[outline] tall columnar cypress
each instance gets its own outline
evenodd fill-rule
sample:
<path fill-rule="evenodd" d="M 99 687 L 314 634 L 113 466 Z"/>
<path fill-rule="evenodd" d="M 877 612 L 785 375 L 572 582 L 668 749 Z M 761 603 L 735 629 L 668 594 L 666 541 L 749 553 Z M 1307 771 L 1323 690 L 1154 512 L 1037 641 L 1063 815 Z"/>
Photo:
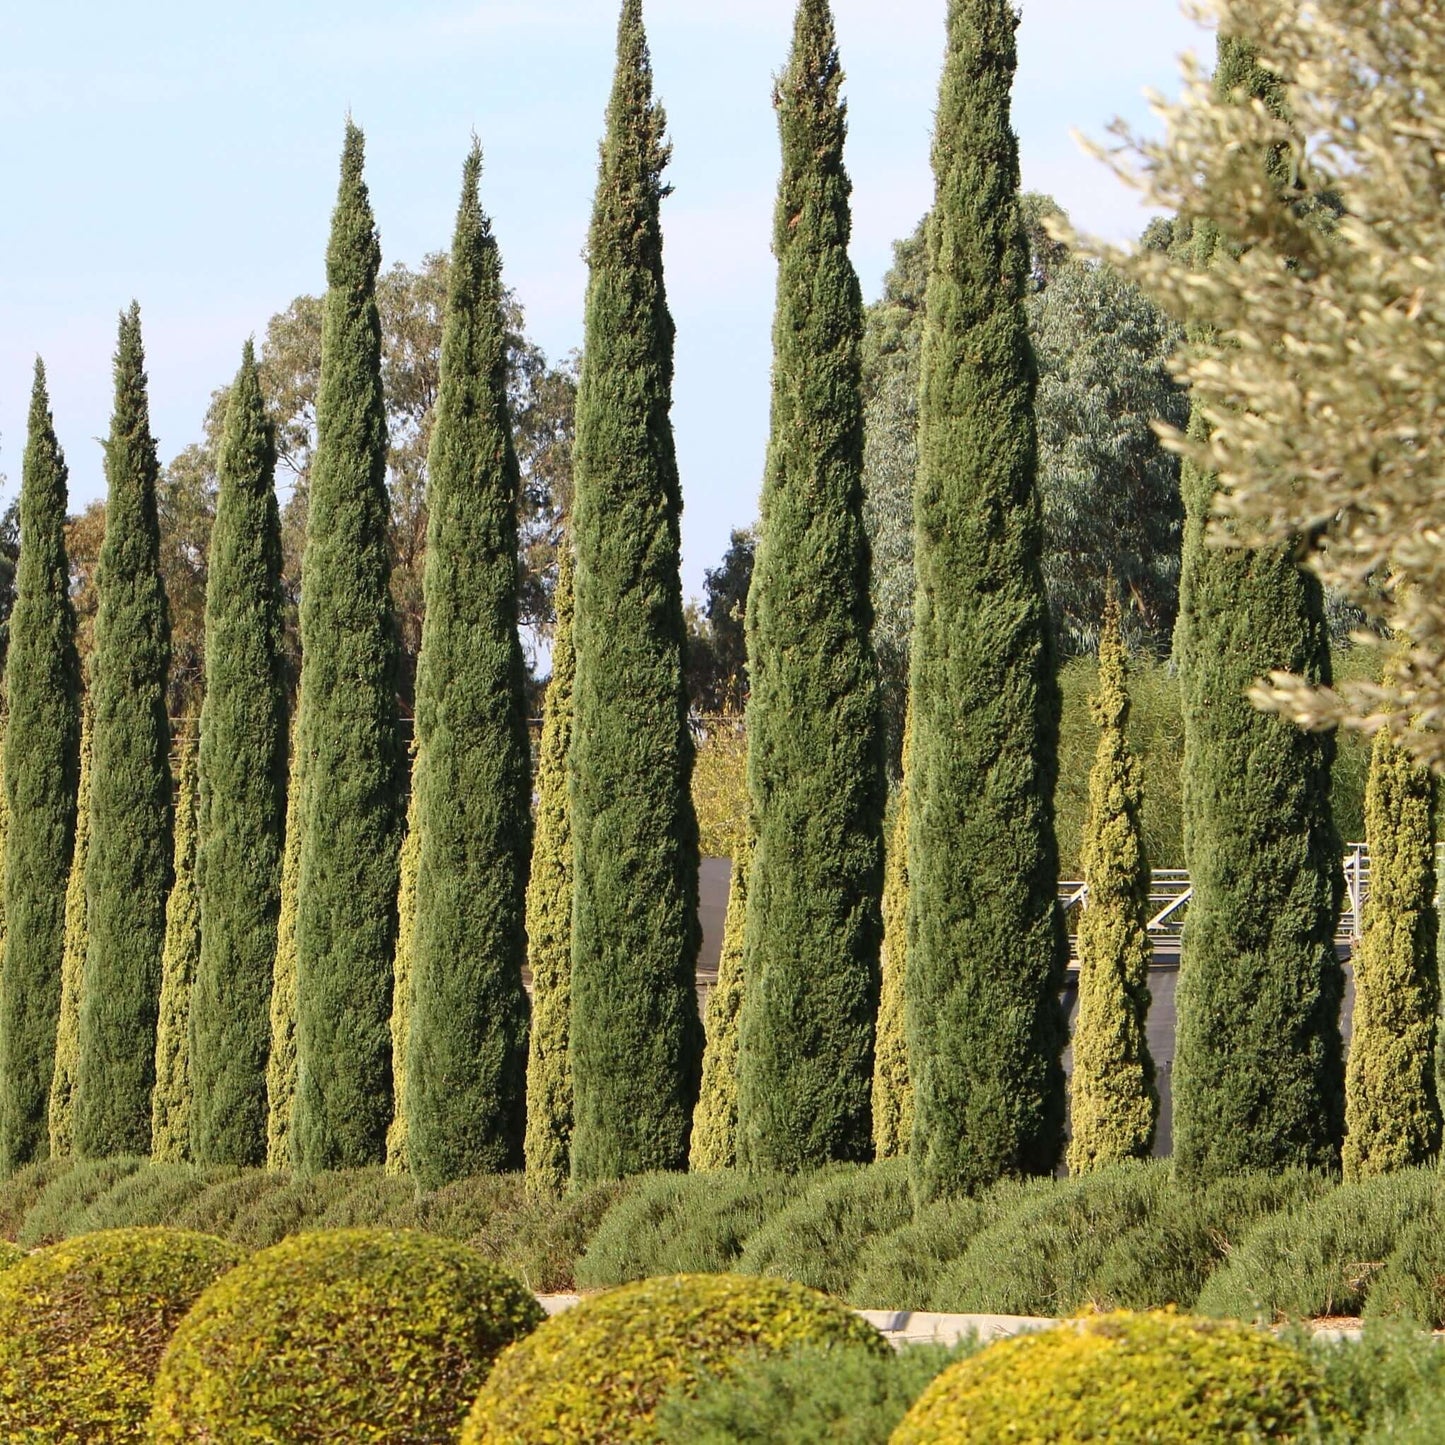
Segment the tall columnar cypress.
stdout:
<path fill-rule="evenodd" d="M 175 822 L 174 881 L 168 903 L 155 1060 L 156 1078 L 151 1101 L 151 1158 L 161 1162 L 180 1162 L 191 1158 L 193 1063 L 191 1020 L 193 993 L 201 947 L 201 909 L 197 883 L 197 842 L 199 799 L 197 734 L 193 726 L 183 724 Z"/>
<path fill-rule="evenodd" d="M 328 252 L 315 453 L 311 478 L 301 617 L 302 670 L 298 723 L 301 847 L 296 929 L 298 1076 L 291 1147 L 296 1165 L 305 1172 L 382 1163 L 392 1108 L 390 1017 L 404 787 L 396 714 L 397 647 L 389 583 L 386 427 L 381 378 L 381 332 L 374 287 L 381 254 L 362 173 L 364 143 L 360 130 L 348 121 L 339 191 Z"/>
<path fill-rule="evenodd" d="M 575 1112 L 571 1160 L 573 1176 L 583 1181 L 686 1166 L 691 1115 L 699 1087 L 702 1035 L 694 990 L 698 947 L 698 833 L 690 792 L 692 758 L 683 663 L 685 635 L 679 567 L 681 496 L 670 418 L 674 328 L 665 297 L 660 219 L 667 155 L 664 114 L 655 102 L 640 0 L 623 0 L 616 76 L 609 106 L 588 254 L 590 269 L 575 451 L 576 673 L 572 762 L 574 859 L 572 1062 Z"/>
<path fill-rule="evenodd" d="M 1438 1153 L 1441 1141 L 1441 1112 L 1436 1079 L 1436 1032 L 1439 1003 L 1435 859 L 1437 785 L 1433 776 L 1382 731 L 1376 736 L 1366 794 L 1366 830 L 1370 856 L 1370 880 L 1363 935 L 1354 956 L 1355 992 L 1352 1033 L 1346 1075 L 1346 1131 L 1342 1160 L 1346 1177 L 1358 1178 L 1424 1163 Z"/>
<path fill-rule="evenodd" d="M 507 398 L 507 349 L 499 252 L 477 196 L 482 154 L 476 146 L 467 160 L 451 263 L 436 420 L 429 453 L 425 617 L 417 675 L 417 823 L 420 834 L 412 1013 L 407 1055 L 406 1109 L 411 1166 L 420 1186 L 433 1188 L 467 1175 L 520 1168 L 523 1162 L 528 1005 L 521 976 L 526 956 L 525 905 L 531 842 L 531 779 L 522 651 L 518 634 L 517 505 L 520 481 Z"/>
<path fill-rule="evenodd" d="M 1072 1046 L 1070 1172 L 1080 1173 L 1131 1158 L 1148 1158 L 1152 1149 L 1159 1104 L 1145 1027 L 1150 1000 L 1148 977 L 1153 952 L 1147 929 L 1151 877 L 1142 837 L 1143 794 L 1138 767 L 1125 735 L 1130 705 L 1127 683 L 1127 663 L 1117 599 L 1110 595 L 1100 631 L 1098 688 L 1090 707 L 1102 734 L 1089 781 L 1089 805 L 1081 853 L 1088 896 L 1077 934 L 1079 1013 Z"/>
<path fill-rule="evenodd" d="M 134 304 L 121 318 L 117 357 L 115 410 L 105 460 L 108 483 L 106 526 L 96 582 L 98 604 L 91 661 L 94 751 L 90 806 L 92 828 L 87 873 L 88 944 L 82 1000 L 74 1127 L 75 1150 L 82 1157 L 145 1153 L 149 1149 L 156 1035 L 166 908 L 172 877 L 172 807 L 166 691 L 170 649 L 168 608 L 160 572 L 156 489 L 159 467 L 150 428 L 139 310 Z"/>
<path fill-rule="evenodd" d="M 898 1157 L 908 1153 L 913 1117 L 913 1092 L 909 1073 L 906 1022 L 906 980 L 908 953 L 908 842 L 909 838 L 907 780 L 911 767 L 911 725 L 905 724 L 903 747 L 903 785 L 899 788 L 891 834 L 887 849 L 882 907 L 884 931 L 882 948 L 880 1001 L 876 1036 L 872 1102 L 874 1152 L 877 1159 Z"/>
<path fill-rule="evenodd" d="M 190 1152 L 199 1164 L 255 1166 L 265 1162 L 267 1143 L 266 1074 L 270 1035 L 269 1008 L 277 935 L 286 796 L 287 704 L 283 653 L 280 528 L 274 485 L 275 449 L 263 402 L 252 345 L 248 341 L 231 394 L 218 461 L 219 492 L 210 548 L 206 604 L 206 689 L 200 725 L 200 828 L 198 873 L 202 941 L 191 1014 L 193 1101 Z"/>
<path fill-rule="evenodd" d="M 1017 17 L 1009 0 L 950 0 L 947 51 L 934 143 L 936 202 L 931 221 L 915 508 L 917 586 L 911 680 L 913 767 L 909 787 L 910 941 L 906 1009 L 915 1109 L 909 1160 L 919 1199 L 979 1189 L 1002 1175 L 1051 1173 L 1061 1150 L 1064 1109 L 1062 988 L 1066 953 L 1056 896 L 1057 856 L 1052 824 L 1060 707 L 1040 560 L 1041 518 L 1036 486 L 1035 367 L 1022 306 L 1030 256 L 1020 215 L 1017 143 L 1009 122 Z"/>
<path fill-rule="evenodd" d="M 861 294 L 849 256 L 851 187 L 842 161 L 847 122 L 833 20 L 828 0 L 800 0 L 792 56 L 776 90 L 784 157 L 773 233 L 779 273 L 774 339 L 772 430 L 761 504 L 761 531 L 747 613 L 749 647 L 748 774 L 758 836 L 749 881 L 738 1090 L 739 1159 L 754 1168 L 798 1170 L 872 1154 L 871 1093 L 878 1000 L 885 781 L 876 668 L 871 647 L 870 553 L 862 515 Z"/>
<path fill-rule="evenodd" d="M 266 1141 L 266 1167 L 274 1172 L 292 1169 L 292 1124 L 297 1086 L 297 996 L 296 919 L 302 831 L 300 824 L 300 792 L 294 747 L 288 786 L 279 911 L 269 1007 L 269 1047 L 266 1071 L 267 1128 Z"/>
<path fill-rule="evenodd" d="M 738 1075 L 739 1037 L 744 1000 L 744 940 L 748 903 L 748 882 L 752 845 L 741 849 L 733 860 L 728 902 L 716 984 L 708 998 L 705 1016 L 705 1043 L 699 1099 L 694 1114 L 690 1151 L 690 1167 L 694 1172 L 732 1169 L 738 1164 Z"/>
<path fill-rule="evenodd" d="M 398 925 L 393 967 L 393 1000 L 391 1025 L 394 1114 L 388 1129 L 386 1145 L 386 1173 L 399 1177 L 411 1175 L 408 1122 L 404 1103 L 408 1047 L 411 1023 L 417 906 L 417 885 L 421 835 L 417 820 L 417 794 L 414 783 L 408 806 L 405 837 L 401 848 L 398 897 Z"/>
<path fill-rule="evenodd" d="M 4 743 L 4 800 L 8 815 L 4 885 L 4 961 L 0 976 L 0 1174 L 50 1154 L 48 1116 L 62 987 L 66 895 L 74 844 L 79 766 L 80 676 L 64 529 L 68 474 L 52 424 L 43 365 L 36 361 L 20 499 L 20 550 L 7 663 L 8 719 Z"/>
<path fill-rule="evenodd" d="M 1297 565 L 1291 548 L 1249 549 L 1205 544 L 1217 479 L 1186 462 L 1181 480 L 1186 513 L 1175 651 L 1181 676 L 1185 741 L 1183 776 L 1184 845 L 1193 891 L 1183 937 L 1173 1089 L 1174 1151 L 1180 1169 L 1197 1177 L 1294 1165 L 1337 1166 L 1344 1124 L 1344 1066 L 1339 1020 L 1343 976 L 1333 942 L 1342 889 L 1340 846 L 1328 798 L 1335 740 L 1255 710 L 1246 693 L 1254 682 L 1277 668 L 1326 684 L 1330 681 L 1329 642 L 1320 583 Z M 1224 97 L 1242 93 L 1278 106 L 1277 82 L 1257 65 L 1248 47 L 1223 36 L 1215 85 Z M 1197 265 L 1224 264 L 1213 227 L 1199 226 L 1193 240 Z M 1190 435 L 1203 440 L 1206 426 L 1196 406 Z"/>
<path fill-rule="evenodd" d="M 85 960 L 88 947 L 86 884 L 90 837 L 89 802 L 91 788 L 93 731 L 88 700 L 82 697 L 76 820 L 73 853 L 65 894 L 60 996 L 53 1071 L 48 1102 L 49 1155 L 68 1158 L 74 1154 L 74 1092 L 80 1045 L 80 1020 Z"/>
<path fill-rule="evenodd" d="M 574 562 L 570 527 L 559 549 L 551 675 L 546 690 L 536 778 L 535 833 L 526 903 L 526 927 L 532 984 L 532 1011 L 527 1078 L 527 1120 L 524 1146 L 528 1189 L 541 1196 L 560 1194 L 569 1175 L 573 1102 L 570 1057 L 573 865 L 568 769 L 572 735 L 575 656 L 573 645 Z"/>

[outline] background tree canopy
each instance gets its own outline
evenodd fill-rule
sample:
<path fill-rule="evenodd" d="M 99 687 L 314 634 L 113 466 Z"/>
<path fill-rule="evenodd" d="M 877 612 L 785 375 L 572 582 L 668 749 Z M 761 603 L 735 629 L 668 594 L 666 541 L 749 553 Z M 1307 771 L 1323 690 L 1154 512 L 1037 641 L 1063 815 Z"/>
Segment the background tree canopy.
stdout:
<path fill-rule="evenodd" d="M 383 377 L 390 444 L 388 460 L 392 586 L 401 636 L 403 703 L 410 706 L 422 617 L 422 583 L 427 525 L 426 470 L 438 384 L 448 256 L 434 252 L 415 270 L 397 262 L 378 280 L 378 302 L 383 328 Z M 550 631 L 560 522 L 571 501 L 571 455 L 576 376 L 575 356 L 555 365 L 525 334 L 523 308 L 507 293 L 509 393 L 522 476 L 519 547 L 522 626 L 535 638 Z M 321 298 L 301 295 L 269 320 L 260 349 L 260 377 L 277 437 L 278 489 L 282 491 L 283 584 L 292 675 L 299 660 L 296 628 L 321 355 Z M 197 705 L 204 660 L 203 620 L 209 541 L 216 500 L 216 463 L 228 391 L 215 391 L 200 441 L 181 451 L 164 470 L 157 493 L 162 535 L 162 569 L 172 613 L 174 656 L 171 675 L 171 710 L 177 714 Z M 94 608 L 93 573 L 104 531 L 104 502 L 94 502 L 71 522 L 68 533 L 83 655 L 87 653 Z M 0 613 L 4 613 L 4 535 L 0 521 Z"/>

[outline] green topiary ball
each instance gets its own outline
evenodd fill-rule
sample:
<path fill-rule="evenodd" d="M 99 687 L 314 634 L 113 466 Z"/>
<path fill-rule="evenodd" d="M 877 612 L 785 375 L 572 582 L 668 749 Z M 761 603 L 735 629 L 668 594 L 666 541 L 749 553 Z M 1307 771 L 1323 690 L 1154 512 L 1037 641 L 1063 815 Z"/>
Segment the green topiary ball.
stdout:
<path fill-rule="evenodd" d="M 1299 1351 L 1261 1331 L 1234 1322 L 1208 1321 L 1167 1313 L 1117 1313 L 1080 1321 L 996 1344 L 944 1372 L 918 1400 L 891 1437 L 890 1445 L 971 1445 L 1005 1439 L 1018 1445 L 1072 1445 L 1076 1442 L 1165 1445 L 1234 1440 L 1314 1441 L 1345 1422 L 1344 1412 L 1327 1391 L 1318 1370 Z"/>
<path fill-rule="evenodd" d="M 456 1242 L 413 1232 L 359 1229 L 300 1234 L 256 1254 L 200 1299 L 167 1349 L 154 1390 L 152 1441 L 327 1442 L 451 1440 L 499 1350 L 537 1326 L 543 1311 L 520 1281 Z"/>
<path fill-rule="evenodd" d="M 239 1262 L 241 1251 L 212 1236 L 161 1229 L 133 1229 L 86 1234 L 27 1256 L 0 1274 L 0 1440 L 85 1443 L 142 1440 L 154 1376 L 170 1336 L 202 1291 Z"/>
<path fill-rule="evenodd" d="M 800 1344 L 853 1343 L 885 1353 L 889 1347 L 878 1332 L 840 1303 L 802 1285 L 777 1279 L 716 1275 L 687 1275 L 641 1281 L 587 1300 L 551 1320 L 503 1356 L 476 1400 L 461 1438 L 461 1445 L 571 1445 L 609 1445 L 653 1439 L 653 1412 L 666 1394 L 691 1390 L 755 1354 L 784 1350 Z"/>

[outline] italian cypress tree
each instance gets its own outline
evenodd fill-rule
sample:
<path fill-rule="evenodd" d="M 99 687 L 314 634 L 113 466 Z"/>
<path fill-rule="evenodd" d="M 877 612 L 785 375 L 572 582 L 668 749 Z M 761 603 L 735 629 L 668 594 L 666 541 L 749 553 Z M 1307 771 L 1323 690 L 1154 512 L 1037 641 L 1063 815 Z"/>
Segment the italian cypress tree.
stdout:
<path fill-rule="evenodd" d="M 199 892 L 201 947 L 190 1024 L 193 1094 L 191 1153 L 199 1164 L 255 1166 L 265 1162 L 267 1146 L 266 1074 L 270 1031 L 269 1010 L 279 911 L 287 762 L 286 685 L 282 647 L 281 544 L 274 480 L 275 452 L 250 342 L 231 393 L 218 461 L 219 492 L 210 548 L 206 603 L 206 692 L 200 715 Z"/>
<path fill-rule="evenodd" d="M 74 1150 L 83 1157 L 146 1153 L 149 1146 L 165 915 L 172 877 L 172 802 L 166 691 L 170 649 L 168 607 L 160 572 L 156 490 L 159 468 L 150 426 L 138 305 L 133 305 L 120 322 L 115 409 L 105 460 L 108 483 L 105 535 L 95 581 L 98 601 L 92 657 L 94 758 L 90 800 L 91 834 L 87 874 L 88 939 L 80 1023 L 80 1047 L 74 1104 Z"/>
<path fill-rule="evenodd" d="M 1009 0 L 950 0 L 946 59 L 934 143 L 936 202 L 931 221 L 915 508 L 917 585 L 911 688 L 913 747 L 909 800 L 910 951 L 906 981 L 909 1054 L 914 1090 L 911 1174 L 918 1199 L 982 1188 L 1002 1175 L 1051 1173 L 1062 1145 L 1065 941 L 1056 899 L 1057 861 L 1053 816 L 1059 710 L 1050 625 L 1040 563 L 1041 518 L 1036 488 L 1035 367 L 1022 304 L 1030 257 L 1020 214 L 1017 142 L 1009 122 L 1017 17 Z"/>
<path fill-rule="evenodd" d="M 297 1083 L 297 998 L 296 917 L 301 845 L 300 806 L 297 754 L 293 751 L 288 787 L 278 923 L 269 1008 L 270 1039 L 266 1073 L 267 1123 L 266 1168 L 277 1172 L 292 1168 L 291 1135 Z"/>
<path fill-rule="evenodd" d="M 449 277 L 439 396 L 429 455 L 425 618 L 417 672 L 417 820 L 420 837 L 413 989 L 405 1103 L 411 1166 L 420 1186 L 432 1188 L 472 1174 L 517 1169 L 523 1164 L 528 1007 L 522 976 L 526 956 L 525 903 L 531 843 L 531 784 L 522 651 L 518 634 L 517 505 L 520 481 L 507 398 L 507 349 L 499 252 L 477 196 L 482 154 L 475 145 L 466 163 Z"/>
<path fill-rule="evenodd" d="M 92 764 L 92 727 L 88 701 L 82 696 L 76 823 L 72 859 L 65 895 L 60 997 L 53 1074 L 49 1093 L 48 1116 L 50 1156 L 71 1157 L 74 1152 L 74 1091 L 80 1044 L 80 1018 L 85 960 L 88 944 L 86 881 L 90 836 L 89 805 Z"/>
<path fill-rule="evenodd" d="M 906 1024 L 906 977 L 908 953 L 908 810 L 907 779 L 911 765 L 911 726 L 905 723 L 903 746 L 903 782 L 898 791 L 894 821 L 886 855 L 883 900 L 882 978 L 876 1042 L 872 1100 L 874 1150 L 876 1159 L 898 1158 L 908 1152 L 913 1116 L 912 1086 L 909 1075 Z"/>
<path fill-rule="evenodd" d="M 414 945 L 417 919 L 417 880 L 421 838 L 417 820 L 417 795 L 414 783 L 408 806 L 405 837 L 401 848 L 398 899 L 398 926 L 393 968 L 393 1000 L 391 1024 L 394 1115 L 388 1130 L 386 1149 L 386 1172 L 397 1177 L 411 1174 L 407 1118 L 404 1106 L 407 1059 L 412 1014 Z"/>
<path fill-rule="evenodd" d="M 664 115 L 655 103 L 640 0 L 623 0 L 618 52 L 589 245 L 590 272 L 575 443 L 576 671 L 572 763 L 574 860 L 572 1064 L 574 1092 L 572 1176 L 584 1180 L 685 1167 L 700 1073 L 702 1033 L 694 989 L 698 947 L 698 833 L 690 792 L 692 757 L 683 662 L 685 635 L 679 567 L 681 496 L 670 418 L 674 328 L 665 298 L 660 213 L 667 148 Z"/>
<path fill-rule="evenodd" d="M 1181 481 L 1186 513 L 1175 648 L 1182 684 L 1185 746 L 1182 778 L 1185 856 L 1194 888 L 1183 936 L 1173 1088 L 1174 1151 L 1180 1169 L 1197 1177 L 1293 1165 L 1327 1167 L 1338 1165 L 1344 1121 L 1344 1063 L 1339 1021 L 1343 974 L 1333 944 L 1342 888 L 1340 848 L 1328 797 L 1335 740 L 1255 710 L 1246 692 L 1259 679 L 1279 669 L 1328 685 L 1331 659 L 1321 586 L 1286 547 L 1252 549 L 1205 544 L 1216 478 L 1186 461 Z M 1222 96 L 1242 94 L 1279 107 L 1279 83 L 1259 67 L 1249 46 L 1222 36 L 1215 85 Z M 1199 225 L 1192 240 L 1196 265 L 1227 264 L 1212 226 Z M 1207 427 L 1196 406 L 1189 434 L 1203 441 Z M 1260 168 L 1278 182 L 1273 157 Z"/>
<path fill-rule="evenodd" d="M 297 726 L 301 795 L 301 849 L 296 918 L 298 1079 L 292 1127 L 292 1157 L 303 1172 L 380 1164 L 392 1111 L 390 1024 L 403 789 L 396 716 L 397 650 L 389 582 L 386 426 L 381 377 L 381 332 L 374 287 L 381 254 L 362 173 L 364 143 L 360 130 L 348 121 L 338 197 L 328 252 L 315 454 L 312 468 L 300 622 L 303 661 Z"/>
<path fill-rule="evenodd" d="M 175 827 L 174 881 L 168 902 L 155 1061 L 156 1079 L 151 1101 L 151 1157 L 160 1162 L 180 1162 L 191 1158 L 194 1057 L 191 1044 L 192 1000 L 201 947 L 201 907 L 197 884 L 197 842 L 199 799 L 197 733 L 189 726 L 182 729 Z"/>
<path fill-rule="evenodd" d="M 851 190 L 843 162 L 846 118 L 833 20 L 828 0 L 800 0 L 792 56 L 776 90 L 784 157 L 773 233 L 779 273 L 774 339 L 772 430 L 761 504 L 761 530 L 747 612 L 749 646 L 748 773 L 758 836 L 749 879 L 738 1089 L 739 1155 L 752 1168 L 798 1170 L 872 1154 L 871 1088 L 878 999 L 885 781 L 876 669 L 870 642 L 869 548 L 863 521 L 861 355 L 863 320 L 860 286 L 848 256 Z"/>
<path fill-rule="evenodd" d="M 20 548 L 7 663 L 8 719 L 4 742 L 4 800 L 8 816 L 4 887 L 4 961 L 0 976 L 0 1174 L 49 1154 L 48 1116 L 62 987 L 66 895 L 74 844 L 79 766 L 80 676 L 64 529 L 68 475 L 51 418 L 43 364 L 36 362 L 20 500 Z"/>
<path fill-rule="evenodd" d="M 705 1043 L 699 1099 L 694 1114 L 690 1150 L 690 1168 L 696 1172 L 732 1169 L 738 1164 L 738 1073 L 739 1035 L 744 999 L 744 940 L 748 902 L 748 873 L 753 850 L 751 845 L 739 850 L 732 864 L 729 895 L 717 979 L 707 1003 L 705 1018 Z"/>
<path fill-rule="evenodd" d="M 1150 1000 L 1148 974 L 1153 952 L 1147 929 L 1151 877 L 1142 837 L 1143 796 L 1138 767 L 1125 735 L 1130 708 L 1125 651 L 1118 600 L 1110 594 L 1100 633 L 1098 691 L 1091 700 L 1091 710 L 1102 735 L 1089 781 L 1089 804 L 1081 853 L 1089 897 L 1078 928 L 1079 1012 L 1073 1043 L 1069 1168 L 1075 1174 L 1131 1158 L 1148 1158 L 1152 1150 L 1159 1103 L 1145 1027 Z"/>
<path fill-rule="evenodd" d="M 1435 859 L 1436 781 L 1382 730 L 1376 737 L 1366 792 L 1366 830 L 1370 856 L 1370 884 L 1362 937 L 1354 957 L 1355 993 L 1352 1034 L 1346 1074 L 1346 1131 L 1342 1162 L 1347 1179 L 1423 1164 L 1438 1153 L 1441 1140 L 1441 1115 L 1436 1076 L 1436 1032 L 1439 1003 Z"/>
<path fill-rule="evenodd" d="M 559 547 L 551 675 L 546 689 L 536 780 L 535 834 L 526 902 L 526 927 L 532 986 L 532 1011 L 527 1078 L 527 1118 L 524 1148 L 528 1188 L 538 1196 L 560 1195 L 569 1175 L 572 1104 L 570 1049 L 573 866 L 568 771 L 572 733 L 575 656 L 573 645 L 574 562 L 570 527 Z"/>

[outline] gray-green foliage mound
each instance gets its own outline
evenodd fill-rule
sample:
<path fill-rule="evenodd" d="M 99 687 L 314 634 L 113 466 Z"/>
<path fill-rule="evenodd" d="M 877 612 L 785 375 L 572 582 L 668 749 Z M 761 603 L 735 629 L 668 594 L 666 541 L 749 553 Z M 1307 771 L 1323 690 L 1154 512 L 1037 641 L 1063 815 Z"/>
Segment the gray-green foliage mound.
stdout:
<path fill-rule="evenodd" d="M 577 1280 L 584 1287 L 605 1287 L 659 1275 L 728 1272 L 734 1268 L 748 1238 L 791 1201 L 804 1185 L 796 1176 L 758 1175 L 721 1171 L 702 1174 L 655 1174 L 638 1180 L 624 1201 L 606 1214 L 578 1264 Z"/>
<path fill-rule="evenodd" d="M 998 1221 L 976 1235 L 964 1252 L 938 1275 L 930 1307 L 951 1312 L 977 1312 L 1031 1315 L 1065 1315 L 1096 1302 L 1091 1283 L 1111 1247 L 1172 1205 L 1171 1172 L 1167 1163 L 1122 1164 L 1032 1191 Z"/>
<path fill-rule="evenodd" d="M 900 1228 L 913 1216 L 906 1158 L 865 1166 L 841 1166 L 821 1172 L 808 1188 L 749 1237 L 735 1266 L 737 1273 L 774 1276 L 794 1280 L 842 1297 L 854 1274 L 862 1247 L 873 1236 Z"/>
<path fill-rule="evenodd" d="M 190 1164 L 148 1164 L 127 1175 L 68 1223 L 71 1234 L 111 1228 L 174 1226 L 187 1207 L 219 1179 L 234 1177 L 237 1171 L 228 1169 L 203 1169 Z"/>
<path fill-rule="evenodd" d="M 781 1356 L 757 1356 L 726 1376 L 706 1382 L 692 1399 L 681 1393 L 664 1401 L 656 1415 L 656 1438 L 666 1445 L 825 1445 L 883 1445 L 916 1398 L 944 1367 L 974 1351 L 971 1341 L 952 1350 L 937 1346 L 918 1346 L 886 1356 L 851 1345 L 809 1346 Z"/>
<path fill-rule="evenodd" d="M 1257 1225 L 1202 1287 L 1197 1307 L 1200 1314 L 1251 1319 L 1299 1318 L 1359 1314 L 1379 1273 L 1409 1225 L 1429 1212 L 1440 1195 L 1441 1183 L 1434 1170 L 1415 1169 L 1340 1186 L 1318 1199 L 1288 1208 Z"/>
<path fill-rule="evenodd" d="M 27 1212 L 16 1234 L 16 1243 L 27 1249 L 60 1242 L 81 1231 L 87 1211 L 119 1182 L 135 1172 L 146 1163 L 136 1156 L 80 1161 L 53 1179 L 41 1192 Z"/>

